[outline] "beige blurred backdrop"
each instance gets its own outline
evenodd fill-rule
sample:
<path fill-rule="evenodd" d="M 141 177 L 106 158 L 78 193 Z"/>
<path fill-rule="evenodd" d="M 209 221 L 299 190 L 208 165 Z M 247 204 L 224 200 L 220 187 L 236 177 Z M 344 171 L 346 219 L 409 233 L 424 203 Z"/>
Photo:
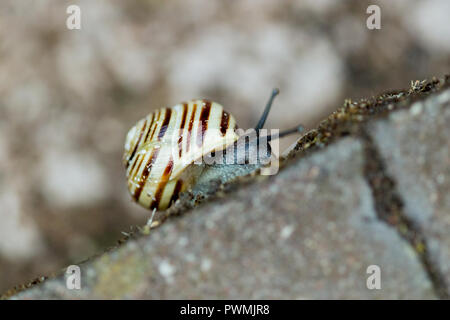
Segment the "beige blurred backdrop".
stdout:
<path fill-rule="evenodd" d="M 334 0 L 282 1 L 277 0 L 191 1 L 136 0 L 122 1 L 1 0 L 0 5 L 0 292 L 35 277 L 80 261 L 113 245 L 131 225 L 143 225 L 150 213 L 132 203 L 128 194 L 121 160 L 125 134 L 134 123 L 155 108 L 170 106 L 190 98 L 208 98 L 220 103 L 235 116 L 240 127 L 247 128 L 255 125 L 273 86 L 282 90 L 265 127 L 288 128 L 300 122 L 311 128 L 322 118 L 341 105 L 345 98 L 357 99 L 377 94 L 386 89 L 407 87 L 412 80 L 441 76 L 450 72 L 450 0 L 346 1 Z M 66 9 L 71 3 L 81 7 L 81 30 L 68 30 Z M 368 30 L 366 9 L 372 3 L 381 7 L 381 30 Z M 294 141 L 294 137 L 282 143 L 285 148 Z"/>

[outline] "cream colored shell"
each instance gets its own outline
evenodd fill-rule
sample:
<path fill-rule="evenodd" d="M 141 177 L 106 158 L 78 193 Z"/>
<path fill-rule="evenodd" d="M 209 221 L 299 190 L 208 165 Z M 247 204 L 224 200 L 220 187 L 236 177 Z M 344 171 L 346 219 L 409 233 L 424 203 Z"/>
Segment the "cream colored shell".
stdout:
<path fill-rule="evenodd" d="M 202 157 L 213 151 L 223 150 L 238 139 L 236 122 L 233 116 L 227 113 L 220 104 L 204 100 L 194 100 L 179 104 L 171 108 L 164 108 L 152 112 L 130 129 L 127 135 L 123 160 L 125 165 L 129 192 L 136 201 L 146 208 L 164 210 L 184 191 L 196 181 L 197 176 L 201 171 L 201 166 L 196 165 Z"/>

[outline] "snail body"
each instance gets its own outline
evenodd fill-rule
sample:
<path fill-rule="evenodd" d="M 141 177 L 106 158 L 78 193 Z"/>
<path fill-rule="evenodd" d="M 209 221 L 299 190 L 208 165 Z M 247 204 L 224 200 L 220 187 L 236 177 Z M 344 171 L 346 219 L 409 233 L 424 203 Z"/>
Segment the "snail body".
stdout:
<path fill-rule="evenodd" d="M 169 108 L 164 108 L 156 110 L 137 122 L 129 131 L 126 138 L 123 160 L 126 171 L 129 192 L 134 200 L 144 207 L 151 209 L 165 210 L 187 190 L 200 191 L 206 188 L 212 180 L 222 183 L 232 180 L 239 176 L 246 175 L 260 168 L 267 159 L 271 157 L 270 146 L 267 142 L 268 152 L 257 156 L 257 163 L 249 163 L 248 159 L 256 154 L 260 140 L 259 134 L 251 136 L 239 136 L 236 132 L 238 128 L 234 117 L 223 109 L 220 104 L 206 100 L 192 100 Z M 262 128 L 271 106 L 272 102 L 278 91 L 274 90 L 263 114 L 256 128 L 257 132 Z M 301 127 L 278 134 L 281 136 L 294 132 L 299 132 Z"/>

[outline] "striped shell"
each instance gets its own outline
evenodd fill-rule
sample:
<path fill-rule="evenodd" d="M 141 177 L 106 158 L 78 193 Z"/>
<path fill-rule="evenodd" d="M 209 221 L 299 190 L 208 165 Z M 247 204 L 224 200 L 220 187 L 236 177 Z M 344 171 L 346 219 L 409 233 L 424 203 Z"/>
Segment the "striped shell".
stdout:
<path fill-rule="evenodd" d="M 179 104 L 171 108 L 165 108 L 154 111 L 139 121 L 129 131 L 126 138 L 124 156 L 123 160 L 125 165 L 129 191 L 134 200 L 146 208 L 164 210 L 174 201 L 178 198 L 179 194 L 195 183 L 197 177 L 201 172 L 201 166 L 194 164 L 205 155 L 213 151 L 223 150 L 239 138 L 235 131 L 237 127 L 234 117 L 227 113 L 220 104 L 204 100 L 193 100 L 186 103 Z"/>

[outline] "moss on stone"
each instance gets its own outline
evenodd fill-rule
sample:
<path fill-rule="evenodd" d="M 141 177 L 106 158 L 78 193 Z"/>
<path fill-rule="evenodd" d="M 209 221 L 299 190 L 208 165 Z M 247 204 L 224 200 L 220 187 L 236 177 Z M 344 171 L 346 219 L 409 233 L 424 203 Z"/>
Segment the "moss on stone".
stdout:
<path fill-rule="evenodd" d="M 450 75 L 446 75 L 441 81 L 434 77 L 429 81 L 411 81 L 411 86 L 407 89 L 387 92 L 375 97 L 353 101 L 347 98 L 341 106 L 327 118 L 319 123 L 317 128 L 306 133 L 298 142 L 294 149 L 289 153 L 288 158 L 311 151 L 318 148 L 322 148 L 339 137 L 356 134 L 359 135 L 363 124 L 368 120 L 378 117 L 382 117 L 392 111 L 408 107 L 414 102 L 450 86 Z"/>

